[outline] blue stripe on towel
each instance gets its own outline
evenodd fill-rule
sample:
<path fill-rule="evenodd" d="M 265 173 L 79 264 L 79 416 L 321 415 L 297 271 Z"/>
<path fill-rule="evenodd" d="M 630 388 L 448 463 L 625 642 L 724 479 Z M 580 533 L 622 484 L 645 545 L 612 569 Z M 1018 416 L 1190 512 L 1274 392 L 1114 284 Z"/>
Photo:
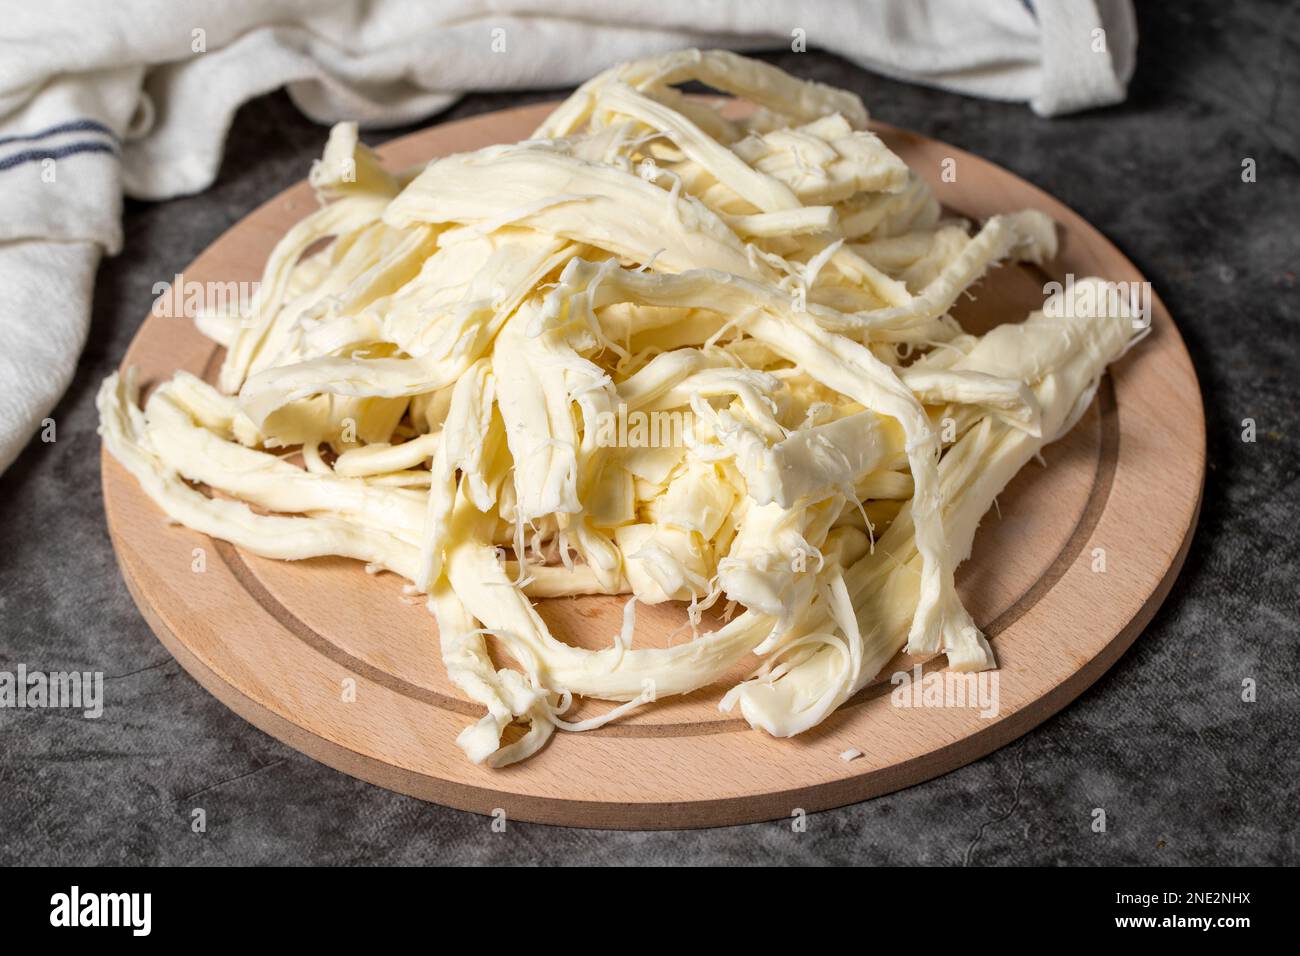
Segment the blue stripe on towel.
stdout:
<path fill-rule="evenodd" d="M 116 141 L 118 136 L 108 127 L 96 121 L 87 119 L 79 119 L 65 122 L 34 133 L 0 137 L 0 145 L 5 145 L 10 143 L 34 141 L 53 135 L 69 132 L 96 132 L 104 134 Z"/>
<path fill-rule="evenodd" d="M 48 159 L 59 159 L 79 153 L 105 153 L 116 156 L 116 150 L 113 145 L 100 142 L 80 142 L 53 149 L 36 149 L 18 153 L 0 159 L 0 172 L 31 162 Z"/>

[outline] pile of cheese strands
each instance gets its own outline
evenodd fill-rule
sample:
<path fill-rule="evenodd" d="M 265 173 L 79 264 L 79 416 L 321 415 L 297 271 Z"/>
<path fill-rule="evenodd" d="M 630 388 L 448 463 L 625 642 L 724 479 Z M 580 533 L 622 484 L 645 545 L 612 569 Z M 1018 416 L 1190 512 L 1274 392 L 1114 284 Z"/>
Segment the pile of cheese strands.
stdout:
<path fill-rule="evenodd" d="M 618 66 L 585 83 L 525 141 L 447 157 L 398 175 L 384 170 L 350 124 L 337 125 L 310 177 L 323 205 L 283 236 L 246 313 L 202 314 L 198 327 L 228 349 L 217 389 L 184 372 L 154 388 L 142 410 L 133 373 L 108 378 L 98 396 L 103 442 L 172 520 L 260 555 L 289 560 L 339 554 L 409 579 L 408 593 L 427 595 L 449 678 L 487 713 L 457 738 L 470 760 L 500 767 L 532 755 L 557 731 L 581 731 L 719 680 L 750 654 L 757 665 L 746 681 L 720 690 L 722 707 L 774 736 L 789 737 L 816 725 L 869 682 L 902 647 L 915 654 L 943 653 L 955 670 L 992 668 L 995 656 L 954 590 L 954 567 L 968 556 L 978 522 L 1016 471 L 1080 419 L 1105 369 L 1139 334 L 1104 294 L 1055 318 L 1039 312 L 975 338 L 948 314 L 958 297 L 999 261 L 1043 261 L 1055 255 L 1054 223 L 1034 210 L 995 216 L 977 229 L 945 218 L 924 181 L 869 131 L 859 98 L 728 52 L 690 50 Z M 532 604 L 537 598 L 627 594 L 622 631 L 602 650 L 581 649 L 550 633 Z M 672 647 L 635 647 L 636 605 L 685 601 L 690 628 Z M 680 442 L 634 442 L 608 425 L 641 414 L 685 421 Z M 674 87 L 694 80 L 755 105 L 741 120 Z M 575 696 L 622 702 L 595 719 L 565 721 Z M 716 604 L 716 630 L 702 629 L 703 612 Z"/>

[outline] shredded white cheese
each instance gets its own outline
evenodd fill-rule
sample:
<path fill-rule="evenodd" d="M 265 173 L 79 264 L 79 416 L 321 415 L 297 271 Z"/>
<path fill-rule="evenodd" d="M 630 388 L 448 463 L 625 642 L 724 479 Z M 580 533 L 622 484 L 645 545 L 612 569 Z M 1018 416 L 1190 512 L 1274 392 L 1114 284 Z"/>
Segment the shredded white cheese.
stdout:
<path fill-rule="evenodd" d="M 447 675 L 486 713 L 457 738 L 470 760 L 500 767 L 537 753 L 555 731 L 581 732 L 712 683 L 749 657 L 753 674 L 720 695 L 753 726 L 786 738 L 813 727 L 869 682 L 898 650 L 943 654 L 957 670 L 994 667 L 992 650 L 962 605 L 953 582 L 982 516 L 1016 472 L 1082 415 L 1104 370 L 1136 340 L 1130 317 L 1103 311 L 1115 299 L 1076 282 L 1077 307 L 1003 324 L 981 338 L 965 334 L 948 311 L 988 269 L 1006 258 L 1040 262 L 1055 255 L 1054 224 L 1034 210 L 996 215 L 971 236 L 965 224 L 944 222 L 929 188 L 870 131 L 859 99 L 730 53 L 689 51 L 618 66 L 585 84 L 526 141 L 444 158 L 402 175 L 386 172 L 348 123 L 335 128 L 311 179 L 324 205 L 288 232 L 273 253 L 249 313 L 204 316 L 199 328 L 228 349 L 216 389 L 184 373 L 155 389 L 141 409 L 132 372 L 107 379 L 98 397 L 104 443 L 172 520 L 261 555 L 290 560 L 338 554 L 402 576 L 433 614 Z M 627 595 L 621 629 L 602 649 L 583 649 L 550 632 L 532 600 L 578 594 Z M 684 603 L 684 638 L 662 649 L 634 642 L 637 604 Z M 672 87 L 694 79 L 757 104 L 749 120 L 727 120 Z M 597 717 L 563 719 L 576 696 L 621 702 Z M 722 600 L 725 626 L 705 630 L 702 613 Z M 485 637 L 507 649 L 516 666 L 498 667 Z M 528 729 L 502 743 L 512 722 Z"/>

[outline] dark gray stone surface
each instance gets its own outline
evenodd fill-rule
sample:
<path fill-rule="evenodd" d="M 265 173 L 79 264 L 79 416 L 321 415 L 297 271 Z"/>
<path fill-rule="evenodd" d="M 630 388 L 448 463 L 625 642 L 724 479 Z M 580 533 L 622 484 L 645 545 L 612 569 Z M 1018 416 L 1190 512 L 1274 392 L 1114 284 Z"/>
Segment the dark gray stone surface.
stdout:
<path fill-rule="evenodd" d="M 781 822 L 710 831 L 633 833 L 569 830 L 517 823 L 494 835 L 487 819 L 407 799 L 319 766 L 235 717 L 189 678 L 152 637 L 117 574 L 103 520 L 93 394 L 121 357 L 151 301 L 150 285 L 169 278 L 251 208 L 303 176 L 326 133 L 300 116 L 282 94 L 257 99 L 238 114 L 218 183 L 201 197 L 127 206 L 125 251 L 99 270 L 91 336 L 75 383 L 56 411 L 57 442 L 32 444 L 0 481 L 0 669 L 97 670 L 107 673 L 105 716 L 89 721 L 62 711 L 0 710 L 0 863 L 677 863 L 1176 864 L 1297 862 L 1298 786 L 1297 470 L 1300 224 L 1300 8 L 1293 3 L 1198 3 L 1140 4 L 1141 44 L 1130 100 L 1122 106 L 1058 120 L 1037 119 L 1023 106 L 982 102 L 876 78 L 829 55 L 780 53 L 772 59 L 793 72 L 855 89 L 878 116 L 990 158 L 1063 199 L 1111 237 L 1154 282 L 1187 337 L 1205 396 L 1210 464 L 1201 522 L 1182 576 L 1150 627 L 1118 665 L 1065 711 L 1004 750 L 942 778 L 868 803 L 815 815 L 802 835 Z M 527 95 L 474 95 L 436 121 L 558 96 L 559 90 Z M 189 827 L 191 808 L 205 808 L 209 830 L 197 835 Z M 1108 832 L 1089 831 L 1093 807 L 1107 809 Z M 1240 164 L 1248 156 L 1257 162 L 1258 182 L 1242 183 Z M 1258 681 L 1257 703 L 1239 700 L 1244 677 Z M 1241 421 L 1258 422 L 1258 442 L 1242 443 Z M 369 135 L 376 143 L 403 130 Z"/>

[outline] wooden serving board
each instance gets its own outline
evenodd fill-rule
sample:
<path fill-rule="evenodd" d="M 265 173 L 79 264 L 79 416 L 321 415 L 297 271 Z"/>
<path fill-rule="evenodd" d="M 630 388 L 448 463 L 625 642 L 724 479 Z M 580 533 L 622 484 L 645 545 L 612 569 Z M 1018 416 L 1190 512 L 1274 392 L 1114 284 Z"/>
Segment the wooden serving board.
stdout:
<path fill-rule="evenodd" d="M 973 708 L 903 708 L 892 703 L 889 675 L 921 663 L 902 655 L 869 687 L 812 731 L 791 740 L 772 739 L 716 708 L 723 684 L 641 710 L 612 725 L 584 734 L 558 733 L 536 757 L 500 771 L 470 764 L 453 740 L 481 711 L 460 697 L 441 669 L 434 620 L 421 604 L 403 603 L 402 581 L 392 575 L 371 576 L 344 558 L 277 563 L 169 523 L 126 472 L 105 454 L 103 485 L 108 524 L 123 575 L 140 609 L 163 644 L 203 686 L 254 725 L 334 768 L 406 794 L 479 813 L 503 810 L 509 818 L 586 827 L 680 828 L 758 821 L 842 805 L 924 781 L 983 756 L 1029 730 L 1077 696 L 1126 650 L 1154 614 L 1183 561 L 1198 511 L 1204 471 L 1205 427 L 1197 381 L 1182 339 L 1163 305 L 1153 296 L 1153 334 L 1110 370 L 1091 409 L 1070 435 L 1045 450 L 1047 469 L 1031 462 L 1005 491 L 979 531 L 972 557 L 957 574 L 962 597 L 992 641 L 1000 664 L 998 714 L 989 718 Z M 929 178 L 946 207 L 973 220 L 1028 206 L 1048 212 L 1060 226 L 1061 254 L 1044 269 L 1009 265 L 990 274 L 956 314 L 974 332 L 1021 317 L 1042 304 L 1044 283 L 1068 274 L 1141 282 L 1137 269 L 1093 227 L 1059 202 L 999 167 L 950 146 L 879 124 L 874 128 L 909 164 Z M 274 242 L 315 204 L 303 182 L 272 199 L 223 235 L 184 271 L 185 281 L 256 281 Z M 528 135 L 550 107 L 544 104 L 443 125 L 389 143 L 378 151 L 393 168 Z M 182 368 L 214 380 L 221 352 L 184 319 L 149 316 L 122 363 L 139 367 L 146 387 Z M 584 647 L 605 647 L 619 628 L 623 598 L 591 597 L 542 601 L 538 609 L 557 635 Z M 640 607 L 635 642 L 642 647 L 684 640 L 680 606 Z M 956 182 L 939 181 L 945 159 L 956 160 Z M 585 716 L 610 706 L 593 700 L 576 711 Z M 849 762 L 839 756 L 851 748 L 863 754 Z"/>

